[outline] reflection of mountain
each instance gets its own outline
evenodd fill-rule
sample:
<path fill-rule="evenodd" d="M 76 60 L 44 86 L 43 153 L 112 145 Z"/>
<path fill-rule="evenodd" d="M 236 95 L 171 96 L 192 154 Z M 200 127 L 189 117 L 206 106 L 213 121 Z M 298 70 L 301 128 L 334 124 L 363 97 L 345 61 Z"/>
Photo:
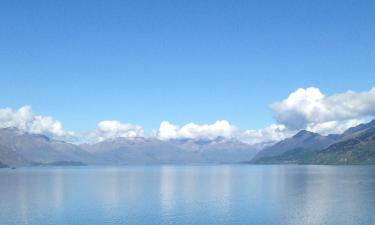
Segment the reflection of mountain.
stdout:
<path fill-rule="evenodd" d="M 249 160 L 258 152 L 257 148 L 233 139 L 218 138 L 214 140 L 202 140 L 184 139 L 165 141 L 152 138 L 117 138 L 90 145 L 86 144 L 80 146 L 60 141 L 52 140 L 43 135 L 39 135 L 22 132 L 14 128 L 5 128 L 0 130 L 0 162 L 6 165 L 17 166 L 40 165 L 53 165 L 57 166 L 80 165 L 94 165 L 103 164 L 112 165 L 135 164 L 164 164 L 195 163 L 234 163 L 242 161 L 245 159 Z"/>
<path fill-rule="evenodd" d="M 302 131 L 292 137 L 279 142 L 274 145 L 263 150 L 256 155 L 251 163 L 266 164 L 291 163 L 324 164 L 375 164 L 375 119 L 369 123 L 350 128 L 340 135 L 332 135 L 324 136 L 306 131 Z"/>

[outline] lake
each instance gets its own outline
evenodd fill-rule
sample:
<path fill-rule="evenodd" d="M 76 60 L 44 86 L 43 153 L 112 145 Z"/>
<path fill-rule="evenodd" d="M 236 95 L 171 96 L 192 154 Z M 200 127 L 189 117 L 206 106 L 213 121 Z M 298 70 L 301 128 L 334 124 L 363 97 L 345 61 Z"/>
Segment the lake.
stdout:
<path fill-rule="evenodd" d="M 106 224 L 110 225 L 131 224 L 176 224 L 199 225 L 223 224 L 286 225 L 365 225 L 375 224 L 375 166 L 303 166 L 293 165 L 283 166 L 273 165 L 265 166 L 243 165 L 212 165 L 208 166 L 155 166 L 97 167 L 36 168 L 0 169 L 0 224 L 13 225 L 87 225 Z"/>

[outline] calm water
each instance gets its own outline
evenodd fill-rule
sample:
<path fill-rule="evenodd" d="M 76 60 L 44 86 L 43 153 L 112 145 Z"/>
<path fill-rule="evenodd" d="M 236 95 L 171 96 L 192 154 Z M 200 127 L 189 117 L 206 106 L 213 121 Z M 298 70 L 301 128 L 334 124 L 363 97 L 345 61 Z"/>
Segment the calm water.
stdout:
<path fill-rule="evenodd" d="M 72 225 L 119 224 L 191 224 L 202 225 L 213 224 L 296 225 L 346 225 L 375 224 L 375 167 L 355 166 L 250 166 L 243 165 L 227 166 L 168 166 L 124 167 L 40 168 L 11 170 L 7 169 L 0 170 L 0 224 Z"/>

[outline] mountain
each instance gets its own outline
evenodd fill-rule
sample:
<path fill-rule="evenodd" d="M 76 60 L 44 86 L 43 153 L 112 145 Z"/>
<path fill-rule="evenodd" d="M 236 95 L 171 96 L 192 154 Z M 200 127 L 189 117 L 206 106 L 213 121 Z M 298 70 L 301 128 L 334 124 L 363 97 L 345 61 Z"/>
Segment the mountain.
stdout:
<path fill-rule="evenodd" d="M 250 145 L 231 139 L 218 138 L 214 140 L 177 139 L 165 141 L 153 138 L 116 138 L 107 140 L 91 145 L 86 144 L 79 146 L 83 149 L 99 158 L 103 159 L 112 164 L 176 164 L 197 163 L 234 163 L 242 161 L 245 159 L 251 159 L 259 150 Z"/>
<path fill-rule="evenodd" d="M 6 168 L 9 167 L 5 164 L 1 162 L 0 163 L 0 168 Z"/>
<path fill-rule="evenodd" d="M 360 135 L 362 132 L 367 130 L 367 129 L 375 127 L 375 119 L 368 123 L 360 124 L 354 127 L 352 127 L 346 130 L 342 135 L 342 136 L 347 138 L 351 137 L 355 137 L 356 135 Z"/>
<path fill-rule="evenodd" d="M 230 139 L 219 137 L 215 139 L 186 139 L 160 140 L 156 138 L 119 138 L 109 139 L 98 143 L 77 145 L 51 139 L 44 135 L 32 134 L 13 128 L 0 128 L 0 166 L 29 166 L 36 165 L 55 166 L 110 165 L 151 164 L 231 163 L 237 163 L 242 162 L 260 164 L 278 164 L 282 163 L 305 164 L 375 164 L 375 119 L 369 123 L 350 128 L 340 135 L 329 135 L 325 136 L 304 130 L 291 137 L 281 141 L 260 151 L 259 147 L 241 142 L 235 139 Z"/>
<path fill-rule="evenodd" d="M 318 152 L 311 157 L 306 163 L 315 164 L 375 164 L 375 127 L 368 127 L 357 136 L 334 144 L 325 149 Z"/>
<path fill-rule="evenodd" d="M 8 165 L 15 166 L 41 165 L 48 164 L 52 164 L 55 162 L 63 161 L 89 163 L 96 162 L 96 159 L 76 145 L 59 141 L 51 140 L 47 136 L 27 133 L 14 128 L 4 128 L 0 130 L 0 161 Z"/>
<path fill-rule="evenodd" d="M 98 143 L 77 145 L 60 141 L 50 139 L 47 136 L 23 132 L 15 128 L 4 128 L 0 130 L 0 162 L 6 165 L 13 166 L 22 166 L 43 165 L 47 166 L 56 165 L 60 166 L 75 165 L 117 165 L 140 164 L 175 164 L 198 163 L 235 163 L 246 160 L 250 160 L 259 150 L 258 148 L 241 142 L 235 139 L 217 138 L 213 140 L 199 139 L 201 140 L 191 139 L 160 140 L 155 138 L 116 138 L 103 141 Z"/>
<path fill-rule="evenodd" d="M 113 139 L 107 140 L 91 145 L 86 144 L 80 146 L 80 147 L 96 157 L 104 160 L 108 164 L 120 165 L 129 164 L 147 164 L 170 163 L 182 163 L 192 161 L 191 157 L 194 157 L 194 154 L 187 154 L 188 152 L 181 149 L 172 144 L 157 139 L 137 138 L 117 138 Z"/>
<path fill-rule="evenodd" d="M 291 153 L 294 156 L 303 154 L 304 155 L 324 148 L 337 141 L 340 137 L 334 135 L 322 136 L 322 135 L 304 130 L 302 130 L 295 135 L 290 138 L 285 139 L 271 146 L 266 148 L 261 151 L 252 159 L 251 163 L 273 163 L 282 161 L 283 162 L 294 162 L 294 157 L 288 155 Z M 287 157 L 284 158 L 285 154 Z"/>
<path fill-rule="evenodd" d="M 306 145 L 301 145 L 296 148 L 294 144 L 288 146 L 294 146 L 288 149 L 286 146 L 291 143 L 304 143 L 299 141 L 294 142 L 290 140 L 286 139 L 270 147 L 271 152 L 265 152 L 267 149 L 260 152 L 251 162 L 261 164 L 286 164 L 290 163 L 297 164 L 371 164 L 375 163 L 375 139 L 374 135 L 375 131 L 375 120 L 371 120 L 373 121 L 350 128 L 340 135 L 331 135 L 325 136 L 308 134 L 305 130 L 303 135 L 299 135 L 301 132 L 290 139 L 299 139 L 298 136 L 308 137 L 307 136 L 313 137 L 314 136 L 320 138 L 306 138 L 311 141 L 306 142 Z"/>

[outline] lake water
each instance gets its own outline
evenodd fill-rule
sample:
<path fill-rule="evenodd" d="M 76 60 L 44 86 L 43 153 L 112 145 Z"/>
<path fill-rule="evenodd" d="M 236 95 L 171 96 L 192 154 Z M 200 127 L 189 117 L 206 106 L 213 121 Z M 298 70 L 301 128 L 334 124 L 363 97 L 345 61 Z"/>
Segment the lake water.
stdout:
<path fill-rule="evenodd" d="M 23 168 L 15 170 L 0 169 L 0 225 L 32 225 L 87 225 L 106 224 L 110 225 L 131 224 L 175 224 L 198 225 L 226 224 L 283 225 L 368 225 L 375 224 L 375 167 L 367 166 L 271 166 L 220 165 L 216 166 L 143 166 L 121 167 L 81 167 L 59 168 Z"/>

